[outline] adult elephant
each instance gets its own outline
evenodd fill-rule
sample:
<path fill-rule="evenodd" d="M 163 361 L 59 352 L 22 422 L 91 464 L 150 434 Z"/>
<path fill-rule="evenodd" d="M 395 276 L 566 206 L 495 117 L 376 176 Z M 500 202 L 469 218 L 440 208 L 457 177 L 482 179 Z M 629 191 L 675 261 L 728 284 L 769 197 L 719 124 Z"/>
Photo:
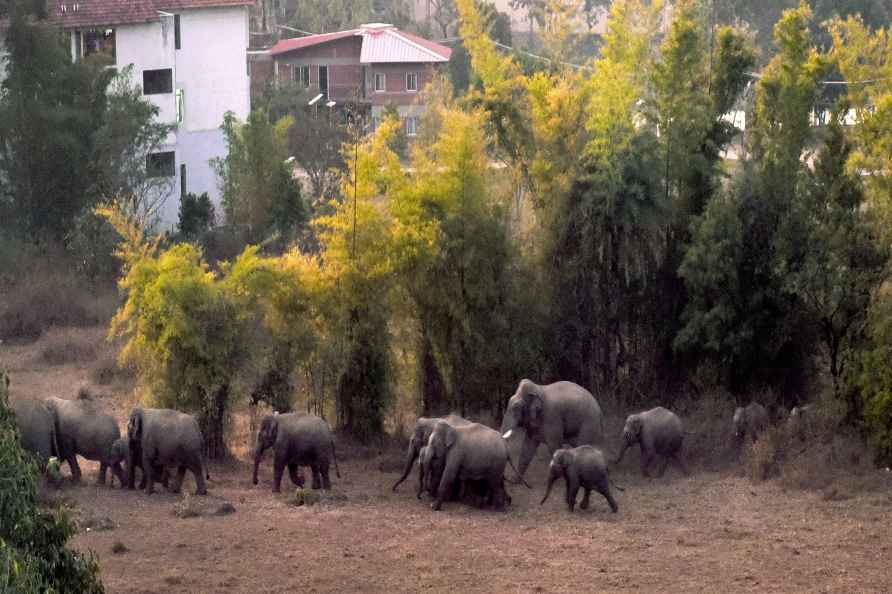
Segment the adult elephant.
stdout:
<path fill-rule="evenodd" d="M 506 464 L 510 462 L 506 443 L 498 432 L 481 424 L 473 423 L 455 428 L 442 420 L 435 425 L 427 446 L 430 450 L 433 463 L 442 465 L 443 470 L 437 490 L 436 499 L 432 505 L 433 510 L 440 510 L 444 501 L 450 497 L 458 481 L 481 481 L 485 483 L 488 495 L 496 509 L 504 509 L 508 498 L 504 486 L 504 471 Z"/>
<path fill-rule="evenodd" d="M 17 399 L 10 402 L 11 408 L 15 414 L 16 424 L 18 428 L 22 447 L 34 455 L 42 471 L 45 467 L 50 457 L 58 455 L 58 447 L 55 426 L 52 414 L 44 401 L 35 399 Z"/>
<path fill-rule="evenodd" d="M 647 411 L 629 415 L 626 420 L 622 435 L 622 446 L 615 463 L 620 463 L 627 449 L 636 444 L 640 445 L 641 453 L 641 470 L 644 477 L 649 477 L 648 468 L 658 455 L 664 457 L 664 463 L 658 473 L 658 477 L 663 475 L 670 460 L 674 460 L 679 466 L 684 474 L 688 474 L 687 468 L 681 457 L 683 440 L 685 434 L 682 421 L 676 414 L 663 407 L 657 407 Z"/>
<path fill-rule="evenodd" d="M 762 405 L 756 402 L 752 402 L 745 407 L 738 407 L 735 411 L 732 420 L 733 431 L 735 438 L 741 441 L 749 440 L 755 442 L 760 434 L 768 428 L 770 424 L 770 418 L 767 409 Z"/>
<path fill-rule="evenodd" d="M 572 382 L 562 381 L 546 385 L 539 385 L 527 379 L 523 379 L 508 403 L 501 429 L 504 438 L 508 440 L 516 429 L 523 428 L 526 434 L 523 443 L 518 466 L 518 475 L 522 478 L 540 444 L 546 443 L 550 456 L 565 443 L 575 446 L 600 444 L 603 440 L 602 412 L 598 402 L 588 390 Z"/>
<path fill-rule="evenodd" d="M 442 421 L 454 427 L 471 425 L 471 422 L 457 415 L 451 414 L 441 418 L 429 417 L 419 417 L 416 421 L 412 436 L 409 443 L 406 460 L 402 474 L 393 486 L 391 491 L 395 492 L 398 486 L 408 477 L 417 458 L 418 458 L 422 448 L 426 446 L 433 430 L 437 422 Z M 421 473 L 418 481 L 422 480 Z"/>
<path fill-rule="evenodd" d="M 117 421 L 86 393 L 82 391 L 75 400 L 52 397 L 46 398 L 45 402 L 53 417 L 58 447 L 58 457 L 69 464 L 73 481 L 78 482 L 82 476 L 77 460 L 77 456 L 100 463 L 98 483 L 105 484 L 109 468 L 122 484 L 126 480 L 121 464 L 113 460 L 113 444 L 121 437 Z"/>
<path fill-rule="evenodd" d="M 205 479 L 209 479 L 204 454 L 204 441 L 195 416 L 168 409 L 158 409 L 137 407 L 131 413 L 128 424 L 128 488 L 134 489 L 136 460 L 140 461 L 145 480 L 147 494 L 153 493 L 155 482 L 163 479 L 156 475 L 156 468 L 173 466 L 177 467 L 177 475 L 170 490 L 175 493 L 179 493 L 186 470 L 190 471 L 195 479 L 198 496 L 207 494 Z"/>
<path fill-rule="evenodd" d="M 272 447 L 274 451 L 274 470 L 273 493 L 280 492 L 283 472 L 287 465 L 292 482 L 299 487 L 304 483 L 298 466 L 310 466 L 312 473 L 312 489 L 330 489 L 329 467 L 332 460 L 335 466 L 336 474 L 340 479 L 339 470 L 337 464 L 333 434 L 327 422 L 318 416 L 295 412 L 269 415 L 264 418 L 258 431 L 253 473 L 253 484 L 258 484 L 258 468 L 265 450 Z"/>

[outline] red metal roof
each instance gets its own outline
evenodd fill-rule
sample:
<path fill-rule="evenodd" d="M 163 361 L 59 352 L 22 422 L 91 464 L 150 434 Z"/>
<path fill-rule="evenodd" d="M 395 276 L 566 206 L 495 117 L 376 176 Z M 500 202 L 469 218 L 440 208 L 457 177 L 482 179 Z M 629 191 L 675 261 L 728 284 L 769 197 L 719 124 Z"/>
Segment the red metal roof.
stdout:
<path fill-rule="evenodd" d="M 269 51 L 271 55 L 276 55 L 296 50 L 314 46 L 333 41 L 339 39 L 354 36 L 360 32 L 357 28 L 352 30 L 313 35 L 304 37 L 281 40 L 276 43 Z"/>
<path fill-rule="evenodd" d="M 76 28 L 94 26 L 108 26 L 132 24 L 155 21 L 159 18 L 158 11 L 172 11 L 203 8 L 252 5 L 256 0 L 54 0 L 50 6 L 49 20 L 58 26 L 65 28 Z"/>
<path fill-rule="evenodd" d="M 402 31 L 390 25 L 373 24 L 350 30 L 308 36 L 278 41 L 268 52 L 274 56 L 331 42 L 340 39 L 360 35 L 363 39 L 362 55 L 367 57 L 361 59 L 362 63 L 415 62 L 441 62 L 450 60 L 452 50 L 445 46 Z M 389 38 L 390 43 L 386 44 L 379 43 L 382 35 Z M 414 56 L 410 60 L 406 56 Z M 421 51 L 416 51 L 419 46 Z M 376 46 L 372 50 L 371 45 Z"/>

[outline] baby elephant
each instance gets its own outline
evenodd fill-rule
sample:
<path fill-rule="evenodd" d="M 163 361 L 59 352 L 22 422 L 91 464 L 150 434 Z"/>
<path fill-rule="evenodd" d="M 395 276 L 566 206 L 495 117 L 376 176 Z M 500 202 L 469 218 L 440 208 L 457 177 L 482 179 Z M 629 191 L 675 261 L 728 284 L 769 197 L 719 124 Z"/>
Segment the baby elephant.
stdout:
<path fill-rule="evenodd" d="M 752 441 L 755 442 L 760 434 L 769 427 L 769 415 L 767 409 L 759 403 L 752 402 L 745 407 L 738 407 L 735 411 L 733 418 L 733 428 L 735 437 L 739 440 L 744 440 L 748 438 Z"/>
<path fill-rule="evenodd" d="M 681 457 L 682 446 L 684 435 L 684 427 L 679 417 L 672 412 L 662 407 L 657 407 L 645 412 L 629 415 L 626 420 L 622 435 L 623 442 L 620 453 L 615 463 L 620 463 L 627 449 L 636 444 L 640 445 L 641 451 L 641 469 L 644 476 L 649 477 L 648 468 L 658 454 L 666 460 L 656 476 L 661 477 L 664 473 L 670 460 L 674 460 L 685 475 L 689 473 Z"/>
<path fill-rule="evenodd" d="M 553 485 L 559 478 L 564 477 L 566 488 L 566 501 L 569 511 L 573 512 L 578 492 L 581 487 L 584 491 L 584 495 L 580 505 L 580 509 L 588 509 L 590 494 L 593 489 L 605 497 L 613 513 L 618 512 L 618 506 L 611 493 L 606 457 L 601 450 L 589 445 L 584 445 L 569 449 L 559 449 L 554 452 L 549 469 L 549 478 L 546 492 L 539 505 L 544 504 L 550 494 Z"/>
<path fill-rule="evenodd" d="M 120 438 L 112 444 L 111 453 L 110 464 L 118 464 L 127 465 L 129 458 L 129 444 L 126 439 Z M 156 481 L 160 482 L 167 489 L 169 486 L 169 473 L 165 467 L 156 465 L 153 470 L 153 475 Z M 134 472 L 138 468 L 142 473 L 142 478 L 138 489 L 146 489 L 147 474 L 142 469 L 142 459 L 133 459 L 133 468 L 127 467 L 127 472 Z M 126 481 L 121 481 L 121 488 L 126 488 Z"/>

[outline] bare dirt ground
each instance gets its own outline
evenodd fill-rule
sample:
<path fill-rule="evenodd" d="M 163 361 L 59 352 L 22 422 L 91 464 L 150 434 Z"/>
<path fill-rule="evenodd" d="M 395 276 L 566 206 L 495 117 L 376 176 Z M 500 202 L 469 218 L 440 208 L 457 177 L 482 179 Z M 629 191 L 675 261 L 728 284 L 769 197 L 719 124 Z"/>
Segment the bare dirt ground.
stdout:
<path fill-rule="evenodd" d="M 617 494 L 620 512 L 612 515 L 603 499 L 593 493 L 591 510 L 567 513 L 560 484 L 544 506 L 538 506 L 544 491 L 546 463 L 541 454 L 528 476 L 534 490 L 510 485 L 513 504 L 504 514 L 453 503 L 436 513 L 414 495 L 414 475 L 394 495 L 389 488 L 397 477 L 397 451 L 375 452 L 341 461 L 341 480 L 334 478 L 336 498 L 324 504 L 294 507 L 286 496 L 272 496 L 269 457 L 261 469 L 261 485 L 252 486 L 246 447 L 235 448 L 241 459 L 226 465 L 211 464 L 208 497 L 156 493 L 151 495 L 95 485 L 97 465 L 84 461 L 84 483 L 64 486 L 59 496 L 77 508 L 82 528 L 73 545 L 98 557 L 107 591 L 137 593 L 196 592 L 673 592 L 892 592 L 892 490 L 826 496 L 819 493 L 784 489 L 776 482 L 753 483 L 735 473 L 696 473 L 683 478 L 671 467 L 665 479 L 641 479 L 633 455 L 613 477 L 627 491 Z M 47 366 L 37 355 L 40 344 L 0 347 L 0 359 L 11 371 L 13 398 L 59 395 L 73 398 L 76 387 L 88 381 L 87 363 Z M 124 385 L 95 388 L 124 425 L 132 399 Z M 234 514 L 214 515 L 225 501 L 235 507 Z M 196 517 L 179 517 L 173 512 L 185 509 L 201 514 Z M 194 483 L 188 477 L 183 491 L 194 491 Z"/>

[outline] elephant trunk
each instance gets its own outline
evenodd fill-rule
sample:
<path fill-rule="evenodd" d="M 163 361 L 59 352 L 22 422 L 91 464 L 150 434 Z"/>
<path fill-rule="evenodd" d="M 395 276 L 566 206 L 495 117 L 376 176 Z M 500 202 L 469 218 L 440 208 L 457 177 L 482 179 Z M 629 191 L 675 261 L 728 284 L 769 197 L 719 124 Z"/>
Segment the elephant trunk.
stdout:
<path fill-rule="evenodd" d="M 252 480 L 254 485 L 258 485 L 258 470 L 263 454 L 266 448 L 259 441 L 256 449 L 253 470 L 253 475 Z"/>
<path fill-rule="evenodd" d="M 614 461 L 614 465 L 620 463 L 623 458 L 626 451 L 629 447 L 629 441 L 623 438 L 623 442 L 618 456 Z"/>
<path fill-rule="evenodd" d="M 560 476 L 557 474 L 550 474 L 545 494 L 540 502 L 540 505 L 544 504 L 548 498 L 552 489 L 553 485 Z"/>
<path fill-rule="evenodd" d="M 399 485 L 406 480 L 412 469 L 419 452 L 419 449 L 413 442 L 409 448 L 403 472 L 401 476 L 391 488 L 394 493 Z"/>

